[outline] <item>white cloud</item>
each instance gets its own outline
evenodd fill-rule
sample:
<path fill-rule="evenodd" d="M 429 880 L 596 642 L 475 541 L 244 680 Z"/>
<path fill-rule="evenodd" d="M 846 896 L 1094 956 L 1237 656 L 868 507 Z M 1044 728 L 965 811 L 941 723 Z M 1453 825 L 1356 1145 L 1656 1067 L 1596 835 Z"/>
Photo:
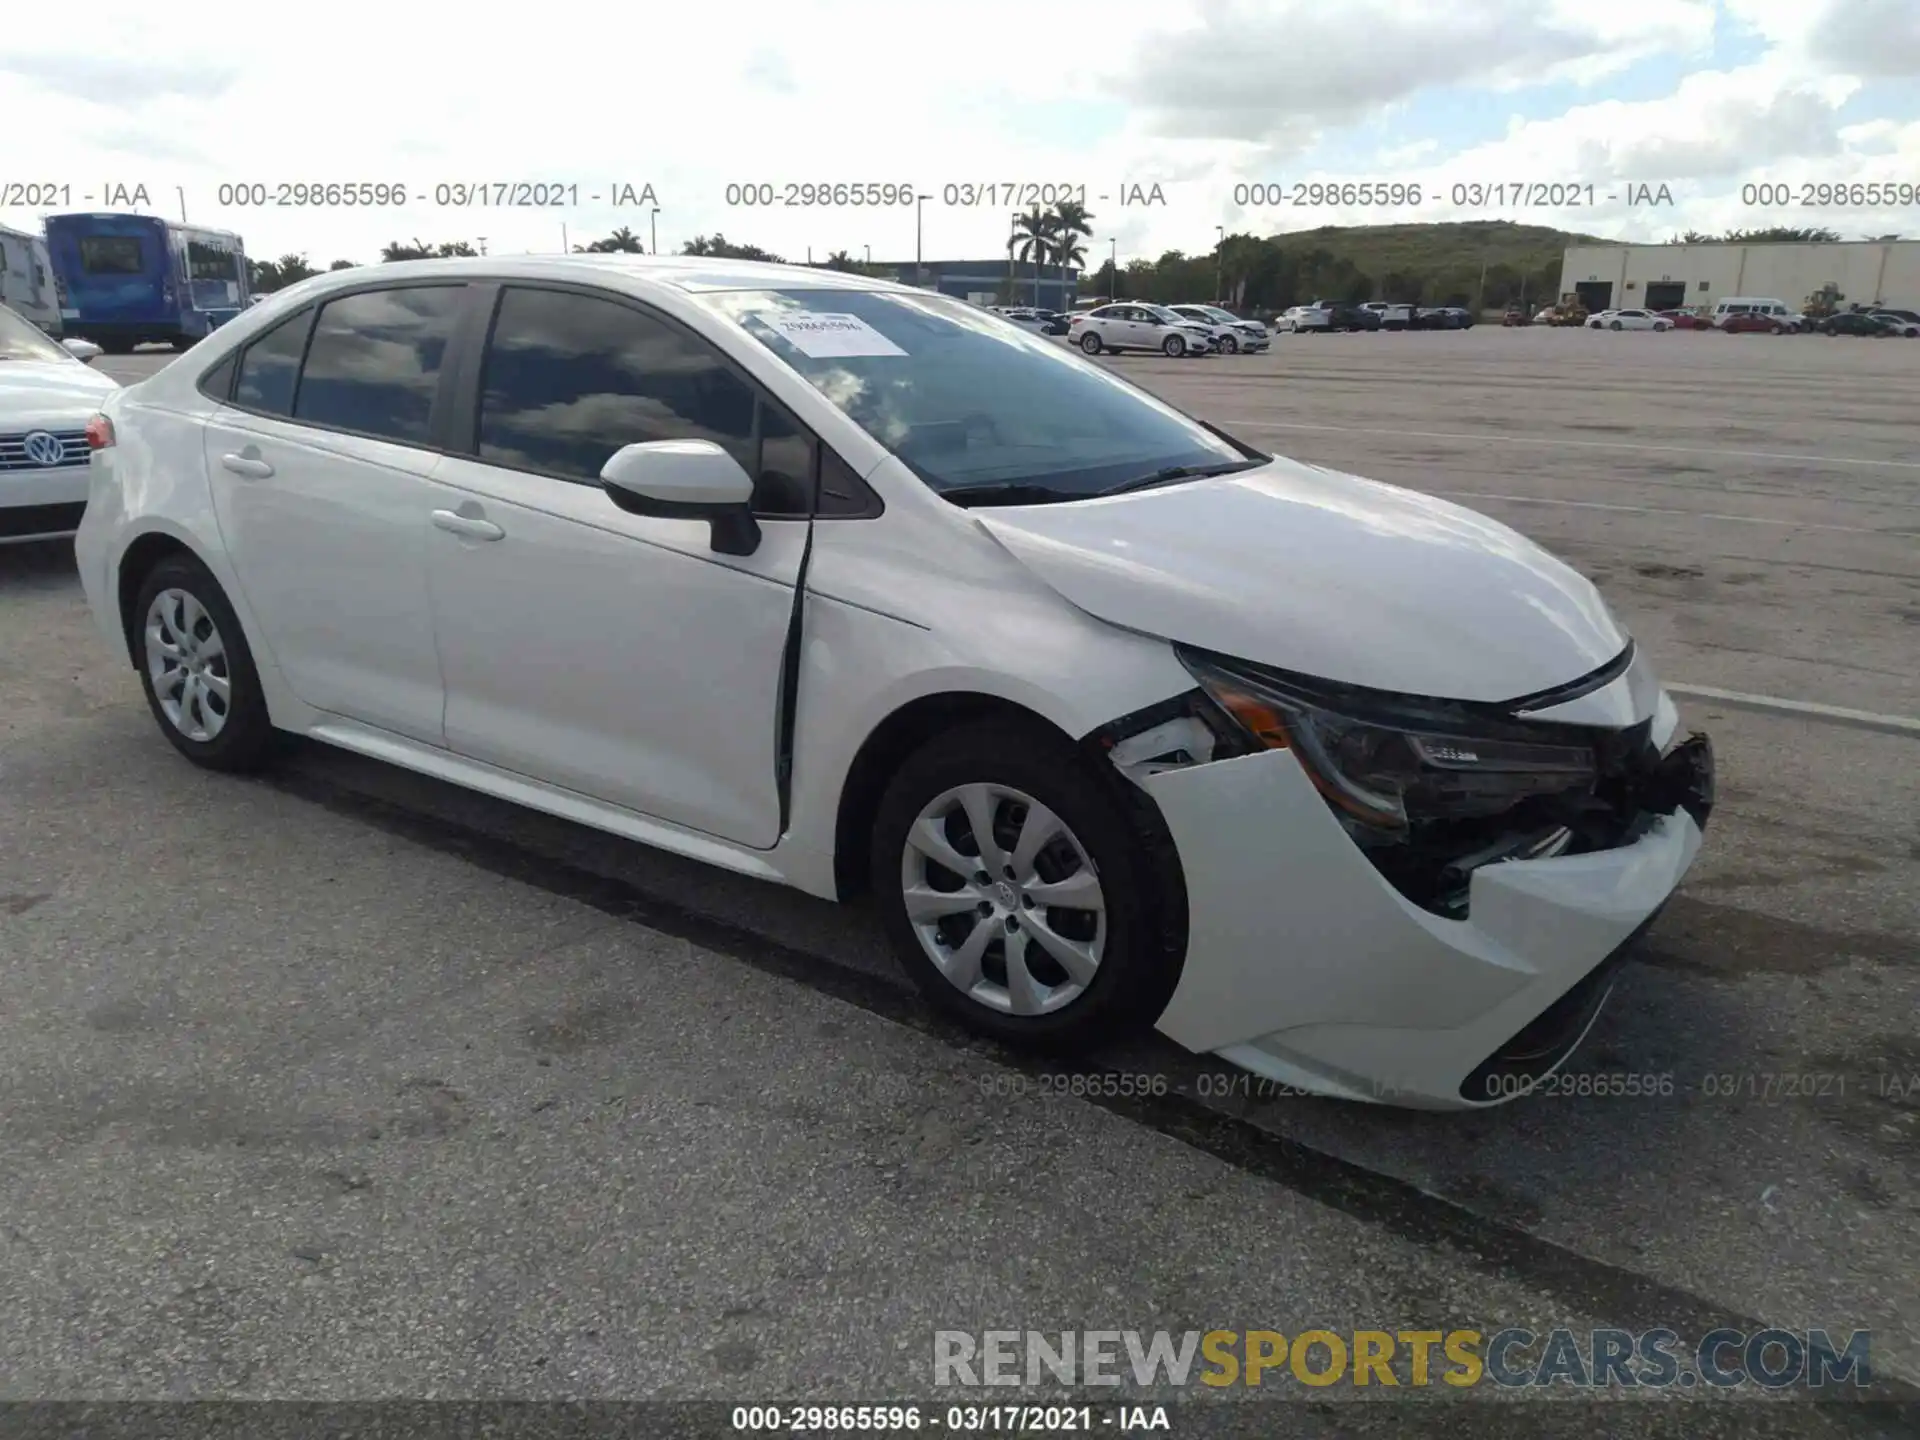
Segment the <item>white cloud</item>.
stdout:
<path fill-rule="evenodd" d="M 1153 127 L 1171 135 L 1257 139 L 1282 152 L 1303 147 L 1329 126 L 1354 121 L 1419 91 L 1459 85 L 1499 89 L 1563 78 L 1595 84 L 1639 58 L 1675 51 L 1704 53 L 1713 33 L 1712 0 L 1616 0 L 1602 7 L 1579 0 L 1477 0 L 1472 6 L 1442 6 L 1426 0 L 1265 0 L 1199 0 L 1197 24 L 1191 16 L 1153 38 L 1109 74 L 1106 85 L 1147 112 Z"/>
<path fill-rule="evenodd" d="M 1634 181 L 1670 183 L 1680 204 L 1654 216 L 1602 209 L 1501 215 L 1605 233 L 1639 234 L 1762 222 L 1736 202 L 1748 179 L 1913 179 L 1920 171 L 1913 88 L 1890 78 L 1920 72 L 1916 0 L 1719 0 L 1718 17 L 1753 27 L 1768 55 L 1733 72 L 1705 69 L 1717 11 L 1709 0 L 1490 0 L 1450 8 L 1420 0 L 1069 0 L 1039 8 L 1027 1 L 727 0 L 646 8 L 644 21 L 610 9 L 450 21 L 428 9 L 350 0 L 299 16 L 202 0 L 189 25 L 141 0 L 95 0 L 85 36 L 12 34 L 0 68 L 0 135 L 6 136 L 5 180 L 69 184 L 76 210 L 106 183 L 145 184 L 155 209 L 176 214 L 242 231 L 253 253 L 372 260 L 386 240 L 487 238 L 489 250 L 554 249 L 626 225 L 648 235 L 650 214 L 589 199 L 621 183 L 655 188 L 663 248 L 715 230 L 798 258 L 839 248 L 895 260 L 914 253 L 915 207 L 872 210 L 728 206 L 728 183 L 875 181 L 919 187 L 928 257 L 998 255 L 1010 204 L 945 205 L 946 185 L 1085 185 L 1099 262 L 1116 236 L 1123 256 L 1209 248 L 1218 224 L 1268 231 L 1381 220 L 1469 218 L 1444 207 L 1391 215 L 1374 209 L 1236 212 L 1231 185 L 1320 140 L 1367 159 L 1321 179 Z M 1500 94 L 1507 109 L 1536 111 L 1528 87 L 1558 77 L 1581 101 L 1465 149 L 1442 128 L 1412 133 L 1409 102 L 1447 86 Z M 403 210 L 220 207 L 222 183 L 364 181 L 407 184 L 416 199 Z M 432 203 L 435 183 L 526 179 L 578 186 L 579 204 L 557 209 L 459 208 Z M 1655 99 L 1612 99 L 1620 71 L 1652 56 L 1677 57 L 1696 73 Z M 1866 231 L 1902 228 L 1884 215 L 1794 218 Z M 1159 183 L 1166 207 L 1120 207 L 1121 186 Z M 1851 95 L 1901 96 L 1858 118 L 1842 116 Z M 1031 40 L 1034 61 L 980 58 L 974 45 L 1017 56 Z M 35 210 L 12 209 L 0 221 L 32 226 Z"/>

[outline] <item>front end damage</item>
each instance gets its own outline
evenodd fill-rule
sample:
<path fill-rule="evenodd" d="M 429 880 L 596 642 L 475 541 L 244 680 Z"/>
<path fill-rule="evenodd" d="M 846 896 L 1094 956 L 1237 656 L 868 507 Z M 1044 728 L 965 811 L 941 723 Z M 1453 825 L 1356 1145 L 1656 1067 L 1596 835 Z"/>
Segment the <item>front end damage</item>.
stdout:
<path fill-rule="evenodd" d="M 1089 742 L 1154 803 L 1177 852 L 1188 908 L 1184 969 L 1158 1025 L 1170 1038 L 1279 1082 L 1335 1096 L 1427 1108 L 1465 1108 L 1513 1099 L 1565 1062 L 1605 1002 L 1621 959 L 1675 889 L 1697 852 L 1713 799 L 1712 750 L 1704 735 L 1673 743 L 1678 716 L 1632 649 L 1575 685 L 1512 701 L 1477 705 L 1356 690 L 1183 648 L 1195 690 L 1102 729 Z"/>

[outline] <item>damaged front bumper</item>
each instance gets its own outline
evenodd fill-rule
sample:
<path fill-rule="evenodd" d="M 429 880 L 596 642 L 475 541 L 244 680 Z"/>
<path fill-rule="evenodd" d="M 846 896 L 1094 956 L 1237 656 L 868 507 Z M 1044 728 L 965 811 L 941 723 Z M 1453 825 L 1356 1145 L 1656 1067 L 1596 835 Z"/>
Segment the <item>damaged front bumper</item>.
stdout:
<path fill-rule="evenodd" d="M 1671 750 L 1640 791 L 1647 814 L 1631 840 L 1614 848 L 1484 865 L 1472 872 L 1466 917 L 1449 919 L 1402 896 L 1353 842 L 1292 753 L 1280 749 L 1153 770 L 1135 778 L 1157 804 L 1179 856 L 1187 893 L 1187 945 L 1182 977 L 1157 1026 L 1173 1040 L 1283 1084 L 1343 1098 L 1429 1109 L 1472 1108 L 1510 1100 L 1559 1066 L 1578 1044 L 1606 999 L 1617 964 L 1676 888 L 1696 856 L 1713 799 L 1712 749 L 1698 735 Z"/>

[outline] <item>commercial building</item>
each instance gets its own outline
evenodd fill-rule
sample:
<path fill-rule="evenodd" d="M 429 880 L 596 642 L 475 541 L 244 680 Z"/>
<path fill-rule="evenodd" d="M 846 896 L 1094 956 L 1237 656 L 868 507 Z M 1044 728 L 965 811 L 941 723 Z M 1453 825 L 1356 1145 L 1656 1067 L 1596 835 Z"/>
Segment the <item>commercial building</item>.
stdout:
<path fill-rule="evenodd" d="M 901 283 L 914 284 L 979 304 L 1001 303 L 1002 290 L 1012 290 L 1009 303 L 1031 305 L 1062 312 L 1072 309 L 1081 273 L 1078 269 L 1042 265 L 1037 294 L 1032 263 L 1014 263 L 1011 267 L 1005 256 L 989 260 L 959 260 L 927 261 L 916 267 L 915 262 L 874 262 Z"/>
<path fill-rule="evenodd" d="M 1745 296 L 1779 299 L 1794 307 L 1827 285 L 1838 286 L 1843 305 L 1873 303 L 1920 309 L 1920 240 L 1887 241 L 1669 245 L 1572 246 L 1565 253 L 1560 292 L 1575 292 L 1589 310 L 1640 307 L 1659 310 L 1710 304 L 1720 297 Z"/>

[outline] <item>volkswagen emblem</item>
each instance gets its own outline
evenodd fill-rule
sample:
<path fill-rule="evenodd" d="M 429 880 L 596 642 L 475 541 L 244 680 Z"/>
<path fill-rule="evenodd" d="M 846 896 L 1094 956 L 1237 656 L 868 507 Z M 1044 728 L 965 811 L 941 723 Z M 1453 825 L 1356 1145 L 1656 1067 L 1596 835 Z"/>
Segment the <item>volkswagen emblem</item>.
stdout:
<path fill-rule="evenodd" d="M 52 467 L 62 464 L 65 458 L 66 448 L 63 441 L 55 434 L 43 430 L 28 433 L 24 438 L 23 447 L 26 458 L 37 466 Z"/>

